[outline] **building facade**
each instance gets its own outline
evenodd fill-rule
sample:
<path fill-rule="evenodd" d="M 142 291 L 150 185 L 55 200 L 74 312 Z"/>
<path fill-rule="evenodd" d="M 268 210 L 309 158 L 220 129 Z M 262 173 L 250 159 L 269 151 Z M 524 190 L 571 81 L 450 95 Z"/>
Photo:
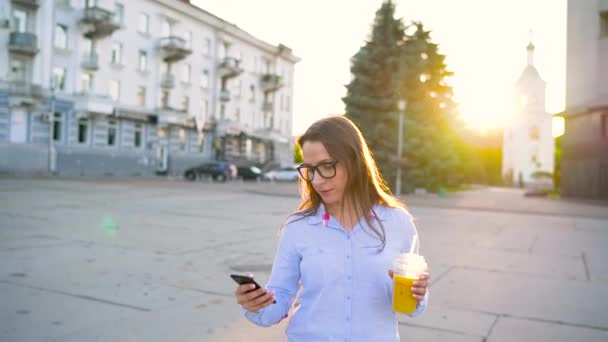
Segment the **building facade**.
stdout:
<path fill-rule="evenodd" d="M 7 0 L 0 3 L 0 44 L 6 47 L 0 51 L 0 171 L 14 173 L 56 173 L 66 175 L 151 175 L 159 173 L 179 174 L 186 168 L 205 161 L 218 159 L 261 164 L 268 163 L 287 165 L 293 160 L 292 111 L 294 65 L 300 60 L 286 46 L 269 44 L 186 1 L 167 0 Z"/>
<path fill-rule="evenodd" d="M 535 47 L 531 42 L 527 47 L 527 64 L 515 85 L 515 111 L 514 120 L 504 129 L 503 148 L 502 175 L 507 182 L 527 186 L 534 186 L 542 182 L 551 184 L 550 177 L 545 177 L 544 181 L 536 176 L 541 172 L 553 174 L 554 160 L 554 140 L 552 136 L 552 116 L 545 110 L 545 93 L 546 85 L 534 65 L 534 53 Z"/>
<path fill-rule="evenodd" d="M 608 27 L 608 0 L 587 0 L 581 1 L 569 0 L 567 11 L 567 59 L 566 82 L 566 110 L 561 114 L 565 119 L 565 129 L 562 141 L 561 179 L 560 186 L 562 195 L 595 199 L 608 199 Z"/>

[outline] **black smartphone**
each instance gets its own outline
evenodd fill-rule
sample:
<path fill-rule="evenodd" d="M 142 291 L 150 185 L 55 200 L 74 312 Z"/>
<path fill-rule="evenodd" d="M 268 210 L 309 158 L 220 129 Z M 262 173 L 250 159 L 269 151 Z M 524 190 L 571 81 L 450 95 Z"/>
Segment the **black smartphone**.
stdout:
<path fill-rule="evenodd" d="M 255 286 L 254 290 L 260 289 L 261 287 L 252 277 L 244 275 L 231 274 L 230 276 L 237 284 L 242 285 L 250 284 L 254 284 Z M 272 302 L 276 304 L 276 300 Z"/>
<path fill-rule="evenodd" d="M 262 287 L 252 278 L 252 277 L 244 275 L 231 274 L 230 276 L 234 281 L 240 285 L 252 284 L 256 285 L 254 291 Z"/>

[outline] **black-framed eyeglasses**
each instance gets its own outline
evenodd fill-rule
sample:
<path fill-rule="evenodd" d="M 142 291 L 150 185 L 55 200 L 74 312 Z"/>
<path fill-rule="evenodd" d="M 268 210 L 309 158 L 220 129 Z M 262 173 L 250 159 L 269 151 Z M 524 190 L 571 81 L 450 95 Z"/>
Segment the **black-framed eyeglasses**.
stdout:
<path fill-rule="evenodd" d="M 305 180 L 310 182 L 314 179 L 315 173 L 318 173 L 322 178 L 327 179 L 333 178 L 336 174 L 336 167 L 337 161 L 329 161 L 320 163 L 315 166 L 304 164 L 301 165 L 296 168 L 301 177 Z"/>

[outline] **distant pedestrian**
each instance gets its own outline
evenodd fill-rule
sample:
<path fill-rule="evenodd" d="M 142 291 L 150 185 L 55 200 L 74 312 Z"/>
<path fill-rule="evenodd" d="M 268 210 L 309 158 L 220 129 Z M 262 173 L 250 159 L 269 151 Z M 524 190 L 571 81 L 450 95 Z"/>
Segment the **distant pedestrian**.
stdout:
<path fill-rule="evenodd" d="M 392 262 L 403 253 L 408 252 L 417 233 L 412 217 L 403 204 L 389 193 L 360 131 L 351 121 L 342 116 L 332 116 L 318 121 L 311 125 L 298 142 L 302 149 L 304 163 L 298 168 L 301 178 L 301 202 L 296 212 L 290 216 L 282 229 L 269 283 L 266 288 L 255 290 L 249 285 L 237 286 L 236 297 L 246 317 L 259 326 L 271 326 L 286 318 L 297 296 L 299 305 L 289 323 L 286 333 L 290 342 L 309 341 L 399 341 L 397 315 L 393 308 Z M 413 285 L 412 296 L 415 300 L 411 316 L 417 316 L 425 310 L 428 300 L 428 273 L 424 273 Z"/>

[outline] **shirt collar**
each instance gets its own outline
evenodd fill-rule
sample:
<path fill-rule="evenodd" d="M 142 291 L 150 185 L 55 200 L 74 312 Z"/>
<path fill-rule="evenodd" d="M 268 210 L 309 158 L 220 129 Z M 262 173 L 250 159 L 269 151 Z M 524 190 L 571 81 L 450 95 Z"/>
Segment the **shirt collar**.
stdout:
<path fill-rule="evenodd" d="M 314 215 L 308 217 L 308 222 L 309 224 L 313 224 L 315 225 L 324 223 L 323 215 L 326 213 L 325 208 L 323 204 L 324 203 L 321 203 L 317 211 Z M 376 214 L 380 221 L 385 221 L 385 210 L 384 206 L 378 204 L 374 204 L 373 209 L 374 213 Z M 372 216 L 373 218 L 373 213 Z"/>

